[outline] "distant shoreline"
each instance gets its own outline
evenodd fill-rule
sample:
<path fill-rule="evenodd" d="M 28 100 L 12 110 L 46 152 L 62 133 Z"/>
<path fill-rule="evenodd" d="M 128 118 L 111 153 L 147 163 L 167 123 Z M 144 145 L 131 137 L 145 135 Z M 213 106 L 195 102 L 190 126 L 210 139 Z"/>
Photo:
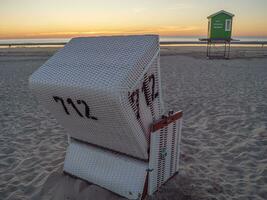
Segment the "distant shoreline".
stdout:
<path fill-rule="evenodd" d="M 41 43 L 37 43 L 31 42 L 33 43 L 12 43 L 0 44 L 1 47 L 5 46 L 9 47 L 18 46 L 62 46 L 60 45 L 64 46 L 67 42 L 53 42 Z M 191 45 L 189 44 L 196 45 L 204 45 L 207 43 L 204 41 L 162 41 L 161 40 L 160 45 Z M 232 41 L 231 44 L 248 45 L 258 45 L 263 46 L 267 44 L 267 41 Z"/>

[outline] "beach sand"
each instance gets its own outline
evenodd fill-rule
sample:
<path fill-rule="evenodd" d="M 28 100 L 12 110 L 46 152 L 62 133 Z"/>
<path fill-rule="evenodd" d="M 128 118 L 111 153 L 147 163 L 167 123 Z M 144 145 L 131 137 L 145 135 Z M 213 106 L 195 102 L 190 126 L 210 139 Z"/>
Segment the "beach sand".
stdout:
<path fill-rule="evenodd" d="M 181 165 L 180 172 L 149 199 L 175 199 L 188 200 L 215 199 L 222 200 L 226 199 L 263 200 L 267 198 L 267 65 L 266 48 L 232 48 L 232 60 L 209 60 L 205 58 L 205 47 L 169 47 L 163 46 L 161 50 L 161 72 L 163 96 L 166 109 L 180 110 L 184 111 L 181 152 Z M 41 106 L 28 88 L 28 77 L 40 66 L 58 49 L 55 48 L 12 48 L 0 50 L 0 199 L 55 199 L 59 200 L 64 199 L 124 199 L 109 191 L 97 186 L 69 176 L 62 173 L 64 158 L 67 145 L 67 138 L 64 130 L 57 122 L 50 113 Z"/>

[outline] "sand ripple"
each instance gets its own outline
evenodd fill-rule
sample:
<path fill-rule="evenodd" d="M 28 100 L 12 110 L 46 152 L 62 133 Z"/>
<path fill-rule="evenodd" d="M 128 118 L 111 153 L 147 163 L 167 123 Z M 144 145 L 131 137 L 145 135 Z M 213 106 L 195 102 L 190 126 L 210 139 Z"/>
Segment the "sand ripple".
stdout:
<path fill-rule="evenodd" d="M 0 62 L 0 135 L 0 199 L 28 199 L 43 185 L 47 177 L 55 170 L 61 168 L 63 164 L 66 145 L 66 138 L 63 130 L 51 116 L 47 111 L 40 107 L 36 100 L 28 89 L 28 76 L 43 63 L 47 58 L 47 56 L 32 60 L 23 59 L 13 56 L 13 60 L 6 61 L 6 57 L 1 57 Z"/>
<path fill-rule="evenodd" d="M 179 55 L 179 48 L 171 57 L 166 54 L 161 57 L 163 93 L 166 109 L 184 110 L 184 121 L 182 142 L 181 167 L 180 173 L 149 199 L 221 199 L 255 199 L 262 200 L 267 199 L 267 78 L 267 59 L 258 59 L 209 60 Z M 38 53 L 35 59 L 26 59 L 24 55 L 18 54 L 0 57 L 0 188 L 0 199 L 71 199 L 123 199 L 108 191 L 62 174 L 62 165 L 64 160 L 66 145 L 66 137 L 62 128 L 49 113 L 40 106 L 28 89 L 27 77 L 48 58 L 46 54 Z M 31 52 L 30 57 L 35 56 Z"/>

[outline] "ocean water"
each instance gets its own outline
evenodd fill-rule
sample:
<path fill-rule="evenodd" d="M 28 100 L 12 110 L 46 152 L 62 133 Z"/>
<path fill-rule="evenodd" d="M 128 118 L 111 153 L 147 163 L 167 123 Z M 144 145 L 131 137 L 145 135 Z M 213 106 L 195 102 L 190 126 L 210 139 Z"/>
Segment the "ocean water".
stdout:
<path fill-rule="evenodd" d="M 26 44 L 24 43 L 31 44 L 37 44 L 47 43 L 51 44 L 56 43 L 63 43 L 67 42 L 72 38 L 47 38 L 45 39 L 0 39 L 0 44 L 4 45 L 7 44 Z M 165 42 L 180 42 L 184 41 L 189 42 L 199 41 L 199 38 L 205 38 L 205 36 L 160 36 L 160 41 Z M 265 37 L 232 37 L 241 41 L 266 41 L 267 43 L 267 36 Z"/>

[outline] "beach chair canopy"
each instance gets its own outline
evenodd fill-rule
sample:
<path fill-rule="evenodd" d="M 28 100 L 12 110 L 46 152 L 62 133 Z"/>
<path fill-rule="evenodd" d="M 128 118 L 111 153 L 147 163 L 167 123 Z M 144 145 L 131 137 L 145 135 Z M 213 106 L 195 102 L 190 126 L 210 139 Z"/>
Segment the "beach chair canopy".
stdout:
<path fill-rule="evenodd" d="M 163 112 L 161 97 L 159 63 L 159 43 L 158 36 L 154 35 L 146 35 L 144 36 L 124 36 L 104 37 L 74 38 L 47 61 L 30 77 L 30 86 L 34 91 L 39 100 L 56 118 L 71 137 L 81 141 L 112 150 L 143 159 L 148 159 L 149 135 L 149 128 L 153 121 L 159 119 Z"/>

